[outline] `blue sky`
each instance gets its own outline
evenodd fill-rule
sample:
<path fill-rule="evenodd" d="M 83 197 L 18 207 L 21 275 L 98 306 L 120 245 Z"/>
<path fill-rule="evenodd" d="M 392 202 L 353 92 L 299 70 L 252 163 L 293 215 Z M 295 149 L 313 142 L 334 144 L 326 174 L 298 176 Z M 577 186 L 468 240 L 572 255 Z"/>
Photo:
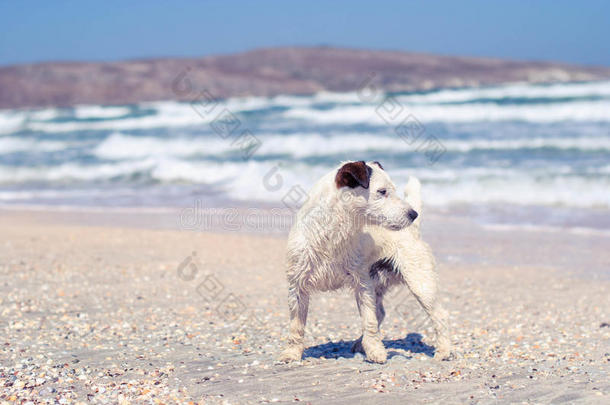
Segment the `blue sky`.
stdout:
<path fill-rule="evenodd" d="M 445 54 L 498 57 L 508 59 L 552 60 L 586 64 L 610 65 L 610 1 L 413 1 L 302 1 L 115 1 L 4 1 L 0 3 L 0 65 L 54 60 L 115 60 L 170 56 L 191 57 L 248 50 L 254 48 L 293 45 L 323 45 L 427 52 Z"/>

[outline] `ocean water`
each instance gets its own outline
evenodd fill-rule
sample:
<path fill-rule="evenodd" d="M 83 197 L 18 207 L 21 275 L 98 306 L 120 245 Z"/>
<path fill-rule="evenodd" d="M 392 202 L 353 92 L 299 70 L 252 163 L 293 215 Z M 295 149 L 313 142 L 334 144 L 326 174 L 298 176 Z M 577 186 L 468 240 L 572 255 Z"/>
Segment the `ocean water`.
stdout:
<path fill-rule="evenodd" d="M 424 203 L 433 209 L 455 212 L 499 224 L 516 223 L 610 229 L 610 82 L 543 85 L 518 84 L 477 89 L 443 89 L 424 93 L 370 94 L 366 91 L 344 94 L 322 93 L 311 96 L 252 97 L 214 102 L 197 98 L 195 103 L 159 102 L 120 106 L 84 106 L 30 110 L 0 110 L 0 205 L 135 207 L 190 206 L 197 200 L 211 206 L 242 205 L 283 206 L 302 190 L 307 190 L 320 176 L 343 160 L 379 160 L 401 188 L 412 174 L 420 178 L 424 186 Z"/>

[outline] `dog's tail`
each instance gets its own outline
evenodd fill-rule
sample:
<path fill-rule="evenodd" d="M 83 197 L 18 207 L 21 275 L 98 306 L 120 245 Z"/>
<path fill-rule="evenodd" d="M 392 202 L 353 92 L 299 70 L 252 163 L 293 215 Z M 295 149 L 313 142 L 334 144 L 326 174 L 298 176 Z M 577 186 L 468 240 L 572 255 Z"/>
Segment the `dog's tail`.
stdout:
<path fill-rule="evenodd" d="M 409 204 L 418 214 L 418 216 L 411 226 L 414 226 L 418 228 L 418 230 L 421 223 L 422 211 L 421 186 L 420 181 L 414 176 L 410 176 L 406 186 L 405 187 L 405 199 Z"/>

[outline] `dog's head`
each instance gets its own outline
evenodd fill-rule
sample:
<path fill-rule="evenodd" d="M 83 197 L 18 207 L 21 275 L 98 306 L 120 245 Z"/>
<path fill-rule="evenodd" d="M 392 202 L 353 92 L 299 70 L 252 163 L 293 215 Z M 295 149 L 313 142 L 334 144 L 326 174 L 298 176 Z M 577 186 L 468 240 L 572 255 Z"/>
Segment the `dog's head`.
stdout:
<path fill-rule="evenodd" d="M 379 162 L 369 162 L 359 161 L 345 163 L 337 171 L 335 178 L 335 183 L 340 195 L 340 199 L 345 208 L 358 216 L 363 216 L 367 224 L 378 225 L 394 230 L 399 230 L 411 224 L 417 217 L 418 213 L 405 201 L 399 197 L 392 181 Z"/>

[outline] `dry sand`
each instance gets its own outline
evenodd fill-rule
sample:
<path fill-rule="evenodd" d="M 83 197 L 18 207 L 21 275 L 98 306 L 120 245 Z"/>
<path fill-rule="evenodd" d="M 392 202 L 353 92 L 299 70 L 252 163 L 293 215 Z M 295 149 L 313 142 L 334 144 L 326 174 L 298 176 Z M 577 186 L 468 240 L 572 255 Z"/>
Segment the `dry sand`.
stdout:
<path fill-rule="evenodd" d="M 221 403 L 300 402 L 309 403 L 610 403 L 610 284 L 608 272 L 610 237 L 528 232 L 493 232 L 440 217 L 423 224 L 425 235 L 438 253 L 443 301 L 450 311 L 455 360 L 442 362 L 433 361 L 429 326 L 413 299 L 403 290 L 393 293 L 386 305 L 388 315 L 382 329 L 390 355 L 387 365 L 371 364 L 348 350 L 352 340 L 359 336 L 359 322 L 354 301 L 348 292 L 318 295 L 312 302 L 306 340 L 308 347 L 302 364 L 282 365 L 274 361 L 284 343 L 287 323 L 286 286 L 282 265 L 285 237 L 261 234 L 192 232 L 170 229 L 168 216 L 0 211 L 0 403 L 174 403 L 178 402 Z"/>

